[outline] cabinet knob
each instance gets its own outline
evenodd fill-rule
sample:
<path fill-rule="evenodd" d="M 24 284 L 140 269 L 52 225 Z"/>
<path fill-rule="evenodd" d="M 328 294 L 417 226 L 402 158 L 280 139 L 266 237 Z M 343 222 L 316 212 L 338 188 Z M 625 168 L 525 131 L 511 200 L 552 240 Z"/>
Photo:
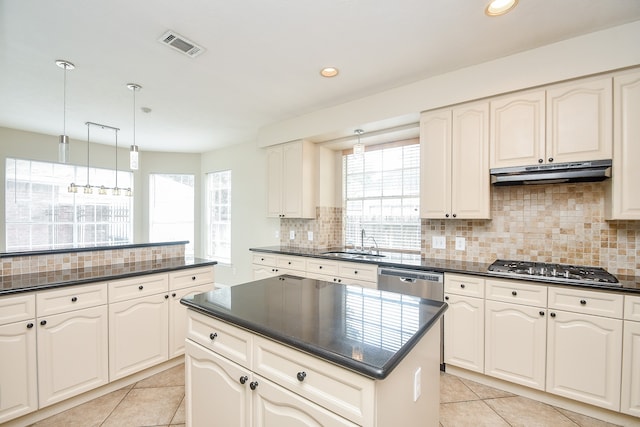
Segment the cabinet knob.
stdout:
<path fill-rule="evenodd" d="M 250 386 L 251 390 L 255 390 L 257 388 L 258 384 L 258 382 L 256 381 L 252 381 L 254 382 L 251 382 L 249 386 Z"/>
<path fill-rule="evenodd" d="M 445 298 L 444 296 L 445 300 L 449 301 L 447 300 L 449 300 L 449 296 L 445 296 Z"/>
<path fill-rule="evenodd" d="M 212 340 L 212 341 L 216 339 L 218 335 L 216 334 L 218 333 L 211 333 L 209 336 L 210 340 Z"/>
<path fill-rule="evenodd" d="M 194 280 L 196 280 L 196 276 L 192 276 L 192 280 L 196 281 Z"/>
<path fill-rule="evenodd" d="M 177 294 L 174 292 L 173 294 L 172 292 L 172 297 L 174 297 L 175 298 Z"/>
<path fill-rule="evenodd" d="M 40 323 L 41 326 L 43 326 L 47 324 L 47 321 L 45 320 L 41 320 Z"/>
<path fill-rule="evenodd" d="M 448 213 L 444 215 L 446 216 L 444 217 L 449 218 L 450 215 Z"/>
<path fill-rule="evenodd" d="M 510 293 L 514 296 L 517 296 L 517 291 L 513 290 L 515 291 L 513 291 Z"/>
<path fill-rule="evenodd" d="M 460 287 L 463 289 L 466 287 L 465 284 L 460 284 Z"/>
<path fill-rule="evenodd" d="M 338 279 L 338 283 L 341 283 L 342 280 L 340 279 Z"/>
<path fill-rule="evenodd" d="M 248 380 L 248 376 L 242 376 L 239 378 L 239 382 L 244 385 Z"/>
<path fill-rule="evenodd" d="M 552 312 L 551 314 L 550 312 L 550 316 L 554 318 L 556 317 L 556 313 Z"/>
<path fill-rule="evenodd" d="M 296 376 L 298 380 L 298 381 L 303 382 L 306 377 L 307 373 L 303 371 L 299 371 Z"/>
<path fill-rule="evenodd" d="M 28 329 L 29 329 L 33 328 L 34 324 L 31 322 L 30 322 L 26 325 Z"/>
<path fill-rule="evenodd" d="M 319 269 L 322 269 L 324 267 L 320 266 L 319 265 Z"/>
<path fill-rule="evenodd" d="M 358 274 L 358 271 L 356 270 L 354 270 L 354 274 Z"/>
<path fill-rule="evenodd" d="M 548 162 L 553 162 L 554 160 L 553 156 L 552 158 L 551 156 L 548 160 Z"/>
<path fill-rule="evenodd" d="M 74 296 L 74 297 L 71 298 L 72 303 L 73 302 L 77 302 L 78 298 Z"/>
<path fill-rule="evenodd" d="M 586 303 L 586 300 L 582 299 L 581 301 L 580 299 L 580 304 L 582 305 L 586 305 L 587 301 Z"/>
<path fill-rule="evenodd" d="M 144 286 L 143 288 L 143 285 L 141 285 L 137 288 L 140 290 L 143 290 Z"/>
<path fill-rule="evenodd" d="M 456 218 L 457 216 L 458 215 L 454 213 L 452 216 L 454 217 L 452 218 Z"/>
<path fill-rule="evenodd" d="M 167 293 L 165 296 L 165 299 L 168 299 L 169 297 L 169 296 Z"/>
<path fill-rule="evenodd" d="M 538 159 L 538 163 L 543 163 L 543 159 Z"/>
<path fill-rule="evenodd" d="M 544 316 L 545 314 L 545 312 L 541 310 L 540 313 L 539 311 L 540 316 Z"/>
<path fill-rule="evenodd" d="M 291 262 L 289 260 L 288 265 L 291 265 Z"/>

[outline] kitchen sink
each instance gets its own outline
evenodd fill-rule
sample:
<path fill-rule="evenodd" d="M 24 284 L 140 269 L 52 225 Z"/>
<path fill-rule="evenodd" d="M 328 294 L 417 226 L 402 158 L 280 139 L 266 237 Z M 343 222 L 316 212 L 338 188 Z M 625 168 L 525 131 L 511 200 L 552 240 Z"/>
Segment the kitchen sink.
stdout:
<path fill-rule="evenodd" d="M 385 255 L 375 254 L 367 252 L 355 251 L 330 251 L 322 253 L 322 255 L 330 256 L 338 258 L 350 259 L 373 260 L 385 257 Z"/>

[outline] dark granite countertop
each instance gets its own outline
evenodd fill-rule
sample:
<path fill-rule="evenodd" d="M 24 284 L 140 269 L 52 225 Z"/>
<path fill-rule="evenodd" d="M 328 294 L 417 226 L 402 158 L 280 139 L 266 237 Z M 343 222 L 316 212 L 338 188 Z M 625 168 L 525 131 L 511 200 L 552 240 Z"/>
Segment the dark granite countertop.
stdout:
<path fill-rule="evenodd" d="M 447 309 L 446 303 L 360 287 L 285 275 L 218 289 L 181 299 L 183 304 L 203 313 L 288 345 L 375 379 L 384 379 L 410 351 L 420 339 L 437 321 Z"/>
<path fill-rule="evenodd" d="M 0 277 L 0 296 L 17 293 L 35 291 L 82 284 L 119 279 L 143 275 L 217 264 L 217 261 L 195 258 L 171 258 L 163 260 L 108 265 L 69 270 L 62 270 Z"/>
<path fill-rule="evenodd" d="M 547 285 L 577 287 L 591 289 L 596 289 L 633 294 L 640 294 L 640 277 L 635 276 L 615 275 L 620 284 L 593 283 L 588 285 L 580 284 L 565 284 L 552 282 L 542 277 L 528 276 L 517 277 L 501 275 L 487 271 L 490 263 L 471 262 L 437 259 L 426 259 L 417 254 L 408 254 L 388 252 L 380 252 L 385 256 L 378 259 L 342 259 L 324 253 L 332 251 L 341 251 L 345 248 L 312 249 L 289 246 L 270 246 L 266 247 L 250 248 L 251 251 L 258 252 L 301 256 L 340 261 L 357 262 L 389 267 L 395 267 L 453 273 L 470 274 L 495 278 L 505 278 L 535 282 Z"/>

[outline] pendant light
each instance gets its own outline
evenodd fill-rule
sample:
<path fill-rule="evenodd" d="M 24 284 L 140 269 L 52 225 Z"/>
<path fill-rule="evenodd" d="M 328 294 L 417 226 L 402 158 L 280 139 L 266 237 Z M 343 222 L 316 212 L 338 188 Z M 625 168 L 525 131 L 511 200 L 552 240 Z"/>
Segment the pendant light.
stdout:
<path fill-rule="evenodd" d="M 66 83 L 67 71 L 75 68 L 74 64 L 66 60 L 56 60 L 55 62 L 57 66 L 64 69 L 64 80 L 63 103 L 63 133 L 59 136 L 58 151 L 58 162 L 63 163 L 67 163 L 69 160 L 69 140 L 66 134 Z"/>
<path fill-rule="evenodd" d="M 130 169 L 135 170 L 139 169 L 139 147 L 136 145 L 135 138 L 136 131 L 135 130 L 136 108 L 135 99 L 135 93 L 143 88 L 139 85 L 134 83 L 127 83 L 127 88 L 133 92 L 133 143 L 130 148 Z"/>
<path fill-rule="evenodd" d="M 358 141 L 353 147 L 353 154 L 356 155 L 363 155 L 365 150 L 364 144 L 361 143 L 360 138 L 360 136 L 365 132 L 361 129 L 357 129 L 353 132 L 358 135 Z"/>

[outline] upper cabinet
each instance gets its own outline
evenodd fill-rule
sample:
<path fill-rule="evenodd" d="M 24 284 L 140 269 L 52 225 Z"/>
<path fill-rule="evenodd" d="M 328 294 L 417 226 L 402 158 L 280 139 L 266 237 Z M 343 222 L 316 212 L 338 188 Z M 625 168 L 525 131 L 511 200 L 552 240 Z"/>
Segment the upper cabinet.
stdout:
<path fill-rule="evenodd" d="M 479 219 L 490 218 L 490 201 L 489 162 L 489 102 L 477 102 L 461 105 L 456 107 L 426 112 L 421 115 L 420 126 L 421 160 L 421 217 L 436 219 Z"/>
<path fill-rule="evenodd" d="M 267 153 L 268 188 L 267 195 L 267 216 L 281 218 L 315 218 L 316 214 L 315 180 L 316 174 L 316 148 L 313 143 L 306 141 L 296 141 L 289 143 L 283 144 L 268 148 Z"/>
<path fill-rule="evenodd" d="M 612 78 L 588 79 L 550 86 L 545 89 L 522 92 L 491 100 L 491 127 L 490 164 L 491 168 L 606 159 L 612 158 Z"/>
<path fill-rule="evenodd" d="M 605 200 L 605 213 L 607 219 L 616 220 L 640 220 L 640 193 L 637 187 L 640 182 L 640 169 L 638 165 L 640 159 L 640 100 L 640 69 L 614 76 L 614 136 L 613 149 L 615 154 L 613 158 L 612 169 L 612 177 L 607 184 L 607 196 Z"/>

